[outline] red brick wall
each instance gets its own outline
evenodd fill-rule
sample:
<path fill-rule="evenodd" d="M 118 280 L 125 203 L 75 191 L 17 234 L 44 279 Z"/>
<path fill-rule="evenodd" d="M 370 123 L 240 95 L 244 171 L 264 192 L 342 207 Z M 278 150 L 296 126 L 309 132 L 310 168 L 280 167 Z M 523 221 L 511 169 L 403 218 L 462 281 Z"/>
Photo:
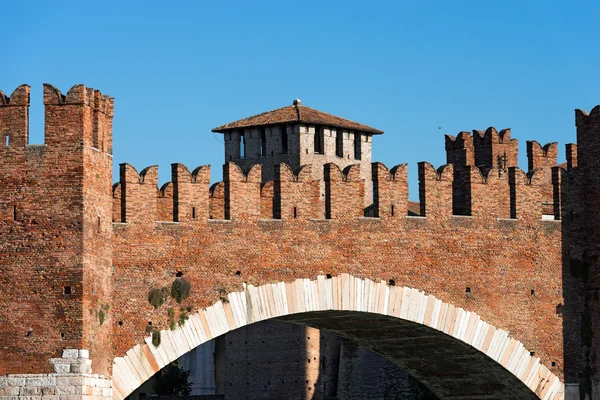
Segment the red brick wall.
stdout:
<path fill-rule="evenodd" d="M 29 86 L 20 86 L 9 99 L 5 97 L 0 105 L 0 132 L 11 135 L 9 146 L 0 148 L 1 156 L 0 181 L 1 215 L 0 280 L 0 373 L 51 372 L 50 357 L 60 357 L 63 348 L 89 348 L 98 372 L 107 372 L 112 356 L 109 344 L 112 340 L 110 317 L 101 327 L 98 316 L 101 307 L 108 306 L 110 316 L 111 292 L 110 267 L 111 263 L 112 209 L 111 193 L 112 99 L 101 96 L 99 92 L 81 85 L 73 87 L 65 97 L 51 85 L 44 85 L 45 120 L 45 145 L 29 146 L 27 139 L 27 121 L 29 101 Z M 69 287 L 70 294 L 65 294 L 65 287 Z"/>
<path fill-rule="evenodd" d="M 378 164 L 378 192 L 381 218 L 360 218 L 362 187 L 350 172 L 344 174 L 332 165 L 325 165 L 325 175 L 330 181 L 326 196 L 331 196 L 332 220 L 312 219 L 309 214 L 299 211 L 296 218 L 290 218 L 287 210 L 282 220 L 265 220 L 264 209 L 261 215 L 260 180 L 247 178 L 233 165 L 226 166 L 235 181 L 222 183 L 231 190 L 224 206 L 239 216 L 226 223 L 205 220 L 183 221 L 176 225 L 152 222 L 142 217 L 137 223 L 115 225 L 113 241 L 114 286 L 122 289 L 115 292 L 115 319 L 123 322 L 122 326 L 115 325 L 115 354 L 122 354 L 145 337 L 147 323 L 164 328 L 168 323 L 167 308 L 180 306 L 172 301 L 155 311 L 146 298 L 152 288 L 169 287 L 178 272 L 192 284 L 192 295 L 182 305 L 197 310 L 218 300 L 223 293 L 241 290 L 243 282 L 259 285 L 269 282 L 290 281 L 300 277 L 313 278 L 319 275 L 349 273 L 355 276 L 387 281 L 424 290 L 452 304 L 478 313 L 489 323 L 509 331 L 548 366 L 555 362 L 554 373 L 561 375 L 563 355 L 562 322 L 556 306 L 562 302 L 562 265 L 561 226 L 559 222 L 541 220 L 541 207 L 529 206 L 537 201 L 538 188 L 520 170 L 516 172 L 512 190 L 509 179 L 490 176 L 485 181 L 477 170 L 479 182 L 472 187 L 477 210 L 472 217 L 453 217 L 451 213 L 452 185 L 452 167 L 441 168 L 439 173 L 428 164 L 420 164 L 426 218 L 389 215 L 389 199 L 400 202 L 398 209 L 407 209 L 405 173 L 395 170 L 396 182 L 392 184 L 384 166 Z M 298 197 L 311 198 L 317 187 L 309 182 L 294 181 L 286 169 L 285 181 L 278 184 L 281 204 L 297 204 Z M 507 220 L 511 212 L 511 193 L 515 194 L 514 205 L 517 219 Z M 493 206 L 485 207 L 485 198 L 496 196 Z M 131 203 L 141 204 L 142 200 L 133 198 Z"/>
<path fill-rule="evenodd" d="M 122 354 L 145 337 L 148 323 L 163 328 L 169 325 L 167 308 L 189 307 L 194 311 L 209 305 L 228 292 L 242 290 L 243 282 L 256 284 L 345 273 L 417 288 L 479 315 L 488 322 L 509 332 L 535 354 L 560 377 L 567 362 L 577 366 L 580 359 L 572 349 L 582 349 L 580 322 L 563 328 L 563 318 L 581 322 L 582 307 L 595 308 L 581 299 L 582 280 L 568 270 L 578 259 L 595 272 L 596 234 L 600 229 L 595 209 L 598 199 L 594 172 L 598 158 L 600 118 L 590 122 L 578 116 L 579 142 L 577 158 L 584 167 L 568 173 L 546 166 L 529 176 L 514 166 L 504 175 L 468 167 L 468 179 L 459 182 L 471 209 L 471 216 L 453 216 L 454 166 L 435 168 L 427 163 L 419 163 L 421 217 L 408 217 L 406 168 L 374 164 L 376 218 L 363 218 L 364 184 L 357 166 L 341 170 L 334 164 L 324 165 L 325 190 L 321 199 L 320 182 L 312 180 L 311 167 L 292 173 L 285 165 L 277 168 L 274 181 L 261 185 L 261 167 L 245 171 L 230 162 L 224 166 L 224 181 L 208 189 L 209 169 L 204 166 L 191 173 L 184 165 L 172 165 L 172 183 L 158 191 L 158 170 L 154 165 L 138 173 L 131 165 L 121 164 L 120 183 L 111 192 L 112 100 L 82 86 L 76 86 L 65 96 L 49 85 L 45 89 L 46 119 L 46 145 L 27 146 L 28 87 L 19 87 L 10 98 L 0 94 L 0 134 L 11 136 L 7 149 L 1 139 L 0 208 L 2 246 L 0 256 L 0 373 L 50 372 L 49 358 L 59 356 L 61 348 L 90 348 L 95 373 L 109 373 L 112 356 Z M 508 133 L 489 129 L 464 159 L 477 158 L 478 148 L 486 160 L 507 152 L 509 168 L 516 159 L 516 141 Z M 152 288 L 169 287 L 178 273 L 192 284 L 192 296 L 180 305 L 171 300 L 155 311 L 146 298 Z M 542 203 L 559 199 L 568 223 L 541 221 Z M 590 290 L 597 290 L 597 280 L 590 279 L 584 282 Z M 572 367 L 570 376 L 576 377 L 581 368 Z M 69 285 L 73 294 L 63 295 L 64 287 Z M 100 325 L 100 311 L 107 315 Z M 325 214 L 330 219 L 314 219 Z"/>

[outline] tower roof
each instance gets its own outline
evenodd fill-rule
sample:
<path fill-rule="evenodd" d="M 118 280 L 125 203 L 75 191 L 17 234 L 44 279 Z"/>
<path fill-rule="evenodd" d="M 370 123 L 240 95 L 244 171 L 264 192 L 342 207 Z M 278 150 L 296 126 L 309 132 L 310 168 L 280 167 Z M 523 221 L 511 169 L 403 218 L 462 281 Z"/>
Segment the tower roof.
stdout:
<path fill-rule="evenodd" d="M 299 99 L 295 99 L 292 105 L 280 108 L 245 118 L 214 128 L 213 132 L 223 133 L 242 128 L 248 128 L 273 125 L 287 123 L 302 123 L 319 125 L 323 125 L 361 131 L 372 134 L 382 134 L 383 131 L 373 128 L 363 124 L 329 114 L 303 105 Z"/>

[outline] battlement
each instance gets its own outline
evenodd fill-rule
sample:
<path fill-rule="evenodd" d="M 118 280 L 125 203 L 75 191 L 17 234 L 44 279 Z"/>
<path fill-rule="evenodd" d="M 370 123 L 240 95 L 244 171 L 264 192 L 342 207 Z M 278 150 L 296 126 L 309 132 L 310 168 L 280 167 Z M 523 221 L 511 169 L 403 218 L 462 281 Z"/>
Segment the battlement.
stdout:
<path fill-rule="evenodd" d="M 548 167 L 552 167 L 557 164 L 558 152 L 558 143 L 556 142 L 549 143 L 543 146 L 536 141 L 527 141 L 527 149 L 528 167 L 529 171 L 539 168 Z"/>
<path fill-rule="evenodd" d="M 113 221 L 136 225 L 153 225 L 157 222 L 179 222 L 189 224 L 205 224 L 212 220 L 228 220 L 240 222 L 257 223 L 262 220 L 302 221 L 323 219 L 344 221 L 367 216 L 364 204 L 364 182 L 359 165 L 352 165 L 342 169 L 337 164 L 329 163 L 323 166 L 324 182 L 314 179 L 311 164 L 294 171 L 286 164 L 277 164 L 274 174 L 275 179 L 261 183 L 261 165 L 254 165 L 247 171 L 233 162 L 223 165 L 223 181 L 210 185 L 210 166 L 201 166 L 191 172 L 182 164 L 172 164 L 172 180 L 158 188 L 158 166 L 150 166 L 139 172 L 130 164 L 121 164 L 120 181 L 113 186 Z M 462 167 L 460 177 L 452 164 L 441 166 L 436 170 L 430 163 L 422 162 L 419 166 L 420 215 L 429 219 L 449 218 L 457 214 L 454 210 L 456 179 L 462 179 L 459 186 L 469 203 L 469 212 L 460 214 L 479 219 L 520 219 L 533 223 L 549 213 L 555 219 L 560 219 L 560 205 L 555 206 L 555 198 L 560 198 L 561 185 L 558 176 L 567 172 L 563 167 L 539 168 L 526 173 L 517 167 L 509 167 L 504 174 L 496 168 L 482 170 L 475 166 Z M 408 165 L 402 164 L 389 169 L 383 163 L 372 163 L 373 187 L 373 204 L 366 209 L 373 210 L 368 215 L 383 220 L 397 220 L 408 216 Z M 323 183 L 325 189 L 321 195 L 320 187 Z"/>
<path fill-rule="evenodd" d="M 77 147 L 82 144 L 112 154 L 112 120 L 114 112 L 114 99 L 84 85 L 75 85 L 64 96 L 56 87 L 44 83 L 43 90 L 43 100 L 45 108 L 45 127 L 44 136 L 46 145 L 54 148 Z M 25 146 L 29 144 L 29 119 L 30 85 L 20 85 L 9 97 L 0 91 L 0 136 L 0 151 L 5 150 L 24 152 Z"/>
<path fill-rule="evenodd" d="M 473 130 L 472 134 L 462 131 L 456 137 L 451 135 L 445 135 L 447 159 L 447 164 L 454 164 L 457 168 L 465 166 L 475 165 L 481 169 L 496 168 L 504 172 L 508 167 L 517 166 L 518 150 L 518 141 L 515 139 L 511 139 L 511 131 L 509 128 L 498 131 L 493 127 L 490 127 L 486 130 Z"/>

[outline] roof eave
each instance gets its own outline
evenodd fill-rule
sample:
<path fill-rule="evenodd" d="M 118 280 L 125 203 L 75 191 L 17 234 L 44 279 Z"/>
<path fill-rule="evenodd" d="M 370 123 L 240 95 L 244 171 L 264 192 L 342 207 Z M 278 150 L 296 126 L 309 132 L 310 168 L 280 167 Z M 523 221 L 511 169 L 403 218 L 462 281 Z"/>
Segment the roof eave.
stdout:
<path fill-rule="evenodd" d="M 280 122 L 269 124 L 253 125 L 241 127 L 233 127 L 229 128 L 223 127 L 217 127 L 212 129 L 211 132 L 218 133 L 227 133 L 235 130 L 246 129 L 250 129 L 262 126 L 274 126 L 284 124 L 295 123 L 314 124 L 318 123 L 313 122 L 303 121 L 289 121 L 287 122 Z M 364 129 L 350 128 L 342 126 L 327 124 L 318 124 L 319 125 L 338 127 L 344 128 L 345 129 L 361 131 L 368 134 L 375 135 L 380 135 L 385 132 L 374 128 Z"/>

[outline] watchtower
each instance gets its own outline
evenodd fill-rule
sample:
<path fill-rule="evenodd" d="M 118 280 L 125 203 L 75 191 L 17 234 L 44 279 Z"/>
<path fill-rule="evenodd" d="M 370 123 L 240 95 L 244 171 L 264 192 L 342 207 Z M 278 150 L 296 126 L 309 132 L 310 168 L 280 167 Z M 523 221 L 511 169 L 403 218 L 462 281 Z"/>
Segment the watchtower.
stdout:
<path fill-rule="evenodd" d="M 383 131 L 346 119 L 329 114 L 303 105 L 297 98 L 291 105 L 249 117 L 214 128 L 213 132 L 224 133 L 225 161 L 235 163 L 247 171 L 254 164 L 262 164 L 262 179 L 263 183 L 275 178 L 275 166 L 281 163 L 285 163 L 295 170 L 304 165 L 312 165 L 314 179 L 324 181 L 324 164 L 333 163 L 343 169 L 354 164 L 360 164 L 361 177 L 365 182 L 365 206 L 371 205 L 372 199 L 371 179 L 372 143 L 373 135 L 383 134 Z"/>

